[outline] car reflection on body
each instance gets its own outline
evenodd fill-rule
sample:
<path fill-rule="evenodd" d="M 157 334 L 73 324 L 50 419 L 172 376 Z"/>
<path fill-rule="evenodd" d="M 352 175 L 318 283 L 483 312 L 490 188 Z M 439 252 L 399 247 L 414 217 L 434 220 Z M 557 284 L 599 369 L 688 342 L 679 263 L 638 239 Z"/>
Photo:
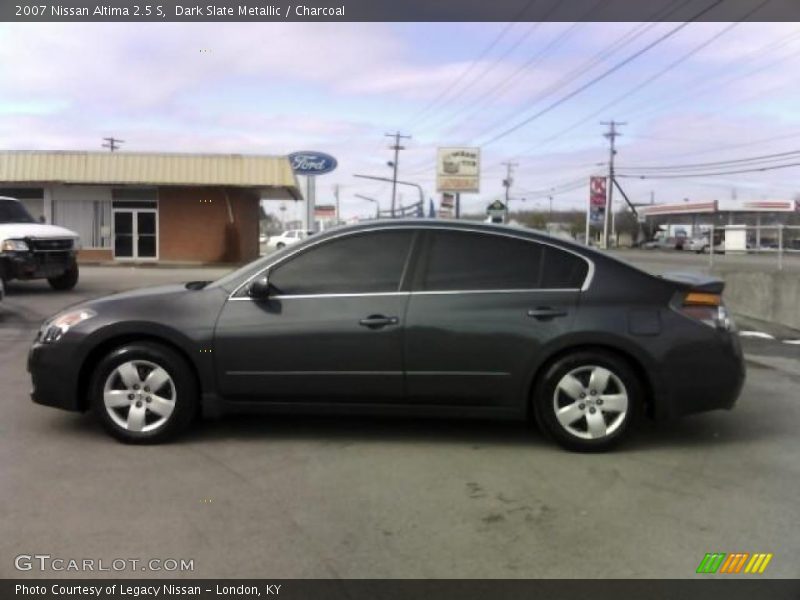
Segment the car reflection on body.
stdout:
<path fill-rule="evenodd" d="M 604 450 L 627 436 L 641 415 L 662 418 L 733 406 L 743 384 L 744 368 L 739 343 L 721 298 L 723 283 L 716 279 L 686 276 L 656 277 L 594 250 L 524 229 L 465 222 L 411 220 L 368 223 L 324 232 L 250 264 L 215 282 L 196 282 L 128 292 L 88 302 L 53 317 L 43 325 L 29 356 L 35 402 L 72 410 L 93 411 L 111 435 L 130 443 L 160 442 L 176 435 L 196 417 L 248 411 L 315 412 L 534 419 L 548 435 L 570 450 Z"/>

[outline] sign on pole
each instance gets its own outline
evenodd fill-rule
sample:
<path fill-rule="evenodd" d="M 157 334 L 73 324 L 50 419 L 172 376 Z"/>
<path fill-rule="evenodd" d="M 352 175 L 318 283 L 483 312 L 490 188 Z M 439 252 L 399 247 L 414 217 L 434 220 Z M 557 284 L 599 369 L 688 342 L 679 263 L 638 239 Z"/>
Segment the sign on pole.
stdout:
<path fill-rule="evenodd" d="M 437 192 L 472 193 L 478 193 L 480 189 L 480 149 L 472 147 L 445 147 L 437 149 Z"/>
<path fill-rule="evenodd" d="M 594 176 L 590 178 L 590 188 L 589 209 L 590 221 L 595 224 L 602 223 L 604 219 L 607 193 L 607 178 L 600 176 Z"/>
<path fill-rule="evenodd" d="M 504 218 L 506 214 L 506 206 L 503 202 L 499 200 L 495 200 L 487 206 L 487 213 L 493 223 L 502 223 Z"/>
<path fill-rule="evenodd" d="M 332 172 L 337 166 L 337 160 L 332 156 L 322 152 L 310 151 L 302 151 L 289 154 L 288 158 L 293 172 L 297 175 L 302 175 L 306 177 L 306 208 L 305 229 L 310 230 L 315 230 L 315 182 L 316 176 Z"/>
<path fill-rule="evenodd" d="M 440 204 L 439 213 L 439 218 L 444 218 L 448 219 L 453 217 L 454 215 L 455 195 L 451 193 L 443 193 Z"/>

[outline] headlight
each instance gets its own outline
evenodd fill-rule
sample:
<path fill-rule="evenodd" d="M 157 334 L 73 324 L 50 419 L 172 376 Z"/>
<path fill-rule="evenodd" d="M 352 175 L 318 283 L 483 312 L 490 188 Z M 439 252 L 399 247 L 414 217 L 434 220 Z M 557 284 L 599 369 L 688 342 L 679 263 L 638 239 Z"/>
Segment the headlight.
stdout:
<path fill-rule="evenodd" d="M 52 343 L 57 341 L 73 327 L 86 320 L 96 316 L 96 312 L 90 309 L 78 309 L 61 314 L 49 321 L 45 322 L 40 331 L 39 340 L 42 343 Z"/>
<path fill-rule="evenodd" d="M 20 251 L 24 252 L 30 250 L 26 242 L 21 240 L 12 240 L 4 240 L 0 247 L 0 251 Z"/>

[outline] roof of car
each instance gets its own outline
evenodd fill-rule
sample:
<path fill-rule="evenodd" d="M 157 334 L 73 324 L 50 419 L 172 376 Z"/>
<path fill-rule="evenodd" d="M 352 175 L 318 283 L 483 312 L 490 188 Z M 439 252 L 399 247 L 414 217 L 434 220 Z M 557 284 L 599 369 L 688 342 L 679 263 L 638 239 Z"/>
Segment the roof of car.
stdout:
<path fill-rule="evenodd" d="M 457 229 L 478 231 L 526 237 L 576 250 L 594 252 L 593 250 L 582 244 L 560 237 L 553 236 L 544 231 L 523 227 L 489 223 L 479 221 L 448 219 L 412 218 L 414 219 L 387 219 L 363 221 L 356 224 L 337 227 L 321 232 L 316 235 L 324 235 L 333 234 L 346 230 L 372 229 L 385 227 L 390 228 L 404 227 Z"/>

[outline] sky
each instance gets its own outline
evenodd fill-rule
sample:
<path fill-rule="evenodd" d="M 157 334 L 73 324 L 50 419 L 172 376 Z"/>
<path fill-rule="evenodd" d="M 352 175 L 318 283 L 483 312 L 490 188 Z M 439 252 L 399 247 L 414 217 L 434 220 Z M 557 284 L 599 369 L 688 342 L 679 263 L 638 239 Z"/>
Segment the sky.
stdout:
<path fill-rule="evenodd" d="M 435 197 L 435 149 L 439 146 L 478 146 L 482 151 L 481 193 L 462 196 L 464 211 L 477 213 L 503 194 L 504 162 L 515 162 L 510 208 L 539 210 L 552 209 L 586 209 L 589 176 L 606 172 L 609 151 L 603 121 L 622 120 L 616 158 L 618 174 L 653 173 L 651 166 L 695 164 L 768 155 L 800 149 L 800 23 L 575 23 L 28 23 L 0 25 L 0 149 L 101 150 L 102 136 L 123 138 L 125 151 L 285 154 L 299 150 L 324 151 L 338 158 L 338 170 L 317 179 L 317 203 L 331 203 L 335 184 L 339 185 L 343 217 L 371 216 L 375 206 L 355 195 L 367 195 L 388 209 L 392 185 L 360 180 L 354 174 L 391 177 L 388 131 L 411 135 L 399 157 L 399 179 L 421 184 L 427 197 Z M 793 199 L 800 191 L 800 167 L 766 172 L 670 179 L 619 179 L 633 202 L 669 202 L 718 199 L 723 206 L 759 199 Z M 413 188 L 401 188 L 400 204 L 413 203 L 419 197 Z M 301 211 L 289 201 L 282 216 L 299 216 Z M 282 203 L 274 200 L 267 208 L 277 214 Z"/>

